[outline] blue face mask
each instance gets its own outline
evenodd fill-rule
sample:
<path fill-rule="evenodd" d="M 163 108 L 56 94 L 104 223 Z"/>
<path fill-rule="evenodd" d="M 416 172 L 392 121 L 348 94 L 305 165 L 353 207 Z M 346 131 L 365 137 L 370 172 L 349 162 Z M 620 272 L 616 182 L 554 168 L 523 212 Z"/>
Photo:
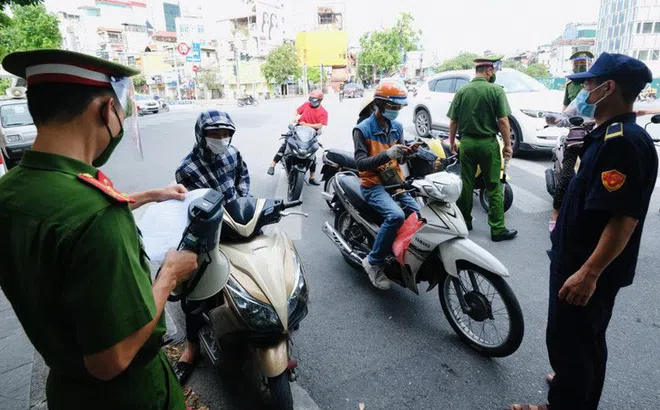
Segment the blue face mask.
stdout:
<path fill-rule="evenodd" d="M 383 116 L 391 121 L 395 120 L 399 116 L 399 112 L 398 110 L 394 110 L 384 109 L 384 111 L 382 114 Z"/>
<path fill-rule="evenodd" d="M 595 113 L 597 105 L 607 97 L 607 94 L 599 100 L 592 104 L 588 102 L 589 97 L 592 92 L 605 85 L 605 82 L 591 91 L 587 91 L 583 88 L 575 98 L 576 105 L 576 109 L 581 116 L 590 118 L 594 118 Z"/>

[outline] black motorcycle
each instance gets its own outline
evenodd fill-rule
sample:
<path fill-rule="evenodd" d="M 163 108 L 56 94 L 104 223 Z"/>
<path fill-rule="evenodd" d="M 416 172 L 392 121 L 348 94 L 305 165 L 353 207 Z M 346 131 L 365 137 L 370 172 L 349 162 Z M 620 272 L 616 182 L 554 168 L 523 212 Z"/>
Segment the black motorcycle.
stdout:
<path fill-rule="evenodd" d="M 334 178 L 337 173 L 344 172 L 351 172 L 358 176 L 358 172 L 353 153 L 348 151 L 332 149 L 324 150 L 323 159 L 323 166 L 321 172 L 321 181 L 324 182 L 324 188 L 322 196 L 330 208 L 334 210 L 333 198 L 334 198 Z"/>
<path fill-rule="evenodd" d="M 301 125 L 289 125 L 290 132 L 282 135 L 286 142 L 286 147 L 284 155 L 282 159 L 287 176 L 288 182 L 288 192 L 287 197 L 288 201 L 295 201 L 300 199 L 305 176 L 307 172 L 315 160 L 316 153 L 321 145 L 318 141 L 318 136 L 322 133 L 313 128 Z"/>
<path fill-rule="evenodd" d="M 240 98 L 237 101 L 238 107 L 242 107 L 246 105 L 258 106 L 258 100 L 251 96 L 252 95 L 246 97 Z"/>

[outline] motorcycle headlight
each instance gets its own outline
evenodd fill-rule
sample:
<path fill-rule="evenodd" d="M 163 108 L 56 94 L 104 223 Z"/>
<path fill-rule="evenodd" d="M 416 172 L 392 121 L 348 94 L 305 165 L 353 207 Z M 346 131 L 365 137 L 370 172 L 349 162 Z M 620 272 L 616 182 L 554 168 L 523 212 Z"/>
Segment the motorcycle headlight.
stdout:
<path fill-rule="evenodd" d="M 9 135 L 5 136 L 5 140 L 9 143 L 17 142 L 21 140 L 21 136 L 18 134 L 11 134 L 13 135 Z"/>
<path fill-rule="evenodd" d="M 427 196 L 440 201 L 444 201 L 440 193 L 437 188 L 430 186 L 423 186 L 423 189 Z"/>
<path fill-rule="evenodd" d="M 549 112 L 542 111 L 538 110 L 531 110 L 521 109 L 521 113 L 522 112 L 528 116 L 535 118 L 545 118 L 546 114 L 549 114 Z"/>
<path fill-rule="evenodd" d="M 295 251 L 293 257 L 293 262 L 295 270 L 295 277 L 296 277 L 293 289 L 288 301 L 288 324 L 289 328 L 295 327 L 307 314 L 308 292 L 308 288 L 302 266 Z"/>
<path fill-rule="evenodd" d="M 248 327 L 254 331 L 263 333 L 278 332 L 282 332 L 282 325 L 279 317 L 273 307 L 265 304 L 252 297 L 236 280 L 230 276 L 229 281 L 226 287 L 233 301 L 238 309 L 240 315 L 246 323 Z"/>

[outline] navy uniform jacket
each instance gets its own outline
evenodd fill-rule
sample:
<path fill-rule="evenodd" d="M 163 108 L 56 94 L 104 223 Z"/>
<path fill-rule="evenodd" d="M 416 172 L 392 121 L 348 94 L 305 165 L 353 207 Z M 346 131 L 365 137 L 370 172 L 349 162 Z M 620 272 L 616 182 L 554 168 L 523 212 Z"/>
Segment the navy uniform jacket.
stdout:
<path fill-rule="evenodd" d="M 567 278 L 580 269 L 594 251 L 610 218 L 616 215 L 629 216 L 640 220 L 625 249 L 604 271 L 599 280 L 599 286 L 625 287 L 633 282 L 644 222 L 655 183 L 658 169 L 658 157 L 652 140 L 646 131 L 637 124 L 634 112 L 613 118 L 586 135 L 579 171 L 570 183 L 552 236 L 551 273 Z"/>

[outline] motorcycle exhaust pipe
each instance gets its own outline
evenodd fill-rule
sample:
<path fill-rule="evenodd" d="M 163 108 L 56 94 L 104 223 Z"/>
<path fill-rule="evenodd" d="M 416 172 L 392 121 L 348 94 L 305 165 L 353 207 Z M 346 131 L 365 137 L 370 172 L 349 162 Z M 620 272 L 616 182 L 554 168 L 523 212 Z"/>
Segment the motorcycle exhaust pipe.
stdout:
<path fill-rule="evenodd" d="M 331 226 L 329 222 L 326 222 L 323 226 L 322 230 L 335 244 L 340 250 L 343 254 L 349 257 L 356 263 L 362 265 L 362 259 L 359 255 L 354 252 L 350 246 L 336 230 Z"/>
<path fill-rule="evenodd" d="M 328 201 L 332 201 L 334 197 L 334 195 L 330 193 L 326 192 L 322 192 L 322 194 L 321 195 L 324 200 Z"/>

